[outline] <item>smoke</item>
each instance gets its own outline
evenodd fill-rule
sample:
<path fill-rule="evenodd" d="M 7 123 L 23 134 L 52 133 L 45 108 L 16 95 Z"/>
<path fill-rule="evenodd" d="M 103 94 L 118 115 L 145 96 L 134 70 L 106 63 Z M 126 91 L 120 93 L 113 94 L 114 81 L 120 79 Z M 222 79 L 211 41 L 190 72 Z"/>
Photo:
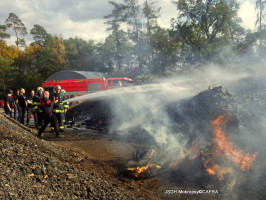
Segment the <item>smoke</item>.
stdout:
<path fill-rule="evenodd" d="M 177 130 L 173 133 L 174 122 L 169 116 L 169 112 L 168 108 L 171 103 L 177 104 L 189 99 L 196 95 L 200 92 L 216 86 L 222 86 L 224 88 L 237 95 L 252 94 L 256 91 L 257 93 L 261 90 L 265 88 L 265 81 L 260 77 L 265 77 L 266 70 L 263 65 L 248 67 L 222 67 L 211 65 L 204 68 L 196 70 L 189 74 L 181 75 L 162 80 L 159 83 L 153 84 L 116 89 L 94 93 L 71 99 L 67 101 L 83 101 L 81 100 L 91 101 L 107 99 L 113 99 L 111 107 L 112 111 L 112 124 L 115 124 L 116 130 L 121 131 L 127 130 L 136 127 L 140 127 L 152 136 L 158 144 L 167 143 L 172 148 L 177 148 L 181 145 L 179 141 L 180 138 L 183 133 L 179 135 Z M 175 112 L 178 112 L 178 105 L 175 109 Z"/>
<path fill-rule="evenodd" d="M 235 66 L 222 67 L 211 65 L 202 69 L 196 70 L 192 73 L 188 75 L 181 75 L 162 80 L 156 84 L 133 87 L 110 92 L 116 95 L 115 100 L 111 107 L 113 114 L 112 121 L 115 130 L 124 135 L 129 133 L 136 127 L 138 127 L 139 134 L 135 132 L 137 137 L 142 134 L 147 134 L 155 141 L 157 145 L 165 148 L 167 158 L 163 158 L 172 162 L 176 160 L 181 161 L 185 158 L 189 158 L 193 159 L 193 152 L 188 151 L 191 143 L 191 137 L 199 149 L 204 150 L 213 144 L 212 134 L 207 132 L 210 130 L 210 122 L 208 118 L 202 119 L 201 118 L 207 110 L 203 109 L 197 105 L 193 105 L 196 110 L 192 115 L 184 115 L 184 103 L 190 100 L 201 92 L 213 87 L 221 86 L 232 94 L 236 98 L 227 104 L 233 107 L 237 116 L 238 130 L 228 128 L 228 136 L 235 148 L 241 151 L 243 155 L 258 153 L 250 171 L 246 173 L 246 178 L 250 180 L 246 184 L 259 194 L 263 191 L 256 183 L 261 181 L 261 177 L 265 176 L 265 163 L 264 159 L 266 154 L 264 142 L 265 140 L 265 116 L 265 100 L 266 94 L 265 86 L 266 80 L 264 79 L 266 72 L 263 65 L 247 67 L 233 67 Z M 230 174 L 231 178 L 226 184 L 231 193 L 225 192 L 225 198 L 233 198 L 232 192 L 238 190 L 234 195 L 235 200 L 246 195 L 242 186 L 235 184 L 242 181 L 240 172 L 240 168 L 226 161 L 224 173 Z M 176 123 L 178 116 L 183 123 Z M 231 101 L 231 99 L 224 99 L 224 101 Z M 130 137 L 130 138 L 134 144 L 134 138 Z M 174 118 L 170 113 L 174 112 Z M 217 102 L 210 102 L 214 104 Z"/>
<path fill-rule="evenodd" d="M 178 75 L 167 79 L 162 79 L 159 83 L 146 85 L 136 86 L 129 87 L 116 89 L 94 93 L 89 94 L 67 100 L 66 102 L 72 102 L 85 100 L 88 101 L 98 100 L 116 97 L 122 97 L 129 96 L 129 98 L 133 97 L 140 97 L 143 95 L 150 96 L 158 98 L 163 98 L 167 103 L 172 101 L 184 99 L 188 98 L 193 96 L 199 92 L 206 89 L 210 86 L 216 86 L 218 85 L 229 86 L 233 83 L 245 78 L 250 77 L 249 71 L 239 71 L 239 69 L 234 69 L 229 67 L 225 68 L 222 68 L 218 66 L 212 65 L 203 69 L 199 69 L 194 71 L 189 74 L 182 75 Z"/>
<path fill-rule="evenodd" d="M 111 120 L 112 127 L 110 132 L 116 131 L 116 133 L 125 136 L 132 134 L 132 130 L 136 132 L 136 137 L 140 137 L 148 134 L 152 141 L 155 141 L 155 145 L 164 147 L 167 154 L 166 160 L 172 161 L 181 160 L 187 157 L 194 158 L 187 146 L 191 139 L 191 137 L 199 149 L 204 149 L 213 144 L 213 141 L 210 134 L 206 133 L 210 128 L 210 119 L 201 118 L 204 112 L 210 112 L 207 116 L 215 116 L 215 111 L 206 110 L 207 105 L 200 107 L 191 99 L 200 93 L 214 87 L 220 86 L 232 93 L 234 100 L 228 99 L 223 99 L 220 101 L 233 101 L 228 103 L 236 113 L 238 126 L 237 132 L 232 129 L 232 133 L 228 133 L 230 138 L 244 154 L 258 152 L 258 155 L 254 163 L 252 172 L 249 178 L 251 183 L 258 181 L 265 175 L 265 162 L 264 160 L 266 153 L 264 142 L 266 137 L 266 108 L 265 104 L 266 92 L 266 82 L 265 78 L 266 70 L 263 64 L 254 66 L 231 66 L 223 67 L 212 65 L 194 71 L 188 74 L 184 74 L 161 80 L 155 84 L 144 85 L 110 90 L 86 95 L 68 100 L 69 101 L 77 101 L 86 100 L 86 102 L 97 100 L 112 99 L 111 108 L 112 115 Z M 191 114 L 184 115 L 184 106 L 187 101 L 197 110 Z M 237 174 L 232 168 L 229 173 L 235 178 Z M 215 105 L 216 102 L 207 102 L 210 107 Z M 255 189 L 253 184 L 253 189 L 260 192 L 260 188 Z M 135 138 L 131 136 L 133 144 Z"/>

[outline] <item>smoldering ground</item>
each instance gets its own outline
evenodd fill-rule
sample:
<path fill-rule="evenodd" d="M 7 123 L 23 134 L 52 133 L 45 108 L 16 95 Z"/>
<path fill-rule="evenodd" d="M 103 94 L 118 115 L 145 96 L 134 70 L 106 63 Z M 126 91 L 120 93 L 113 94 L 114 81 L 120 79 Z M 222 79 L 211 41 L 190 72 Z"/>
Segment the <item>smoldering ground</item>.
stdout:
<path fill-rule="evenodd" d="M 231 127 L 227 128 L 229 140 L 245 155 L 257 153 L 251 169 L 245 175 L 245 184 L 233 188 L 242 191 L 243 188 L 252 187 L 251 193 L 260 194 L 265 186 L 257 183 L 265 180 L 265 159 L 266 152 L 264 143 L 266 138 L 265 129 L 266 120 L 265 107 L 266 89 L 265 70 L 263 65 L 244 67 L 228 67 L 210 66 L 200 69 L 188 74 L 184 74 L 162 80 L 159 83 L 111 90 L 85 95 L 68 101 L 75 101 L 86 100 L 83 104 L 97 100 L 111 100 L 110 109 L 111 115 L 110 119 L 111 127 L 110 132 L 116 131 L 116 133 L 125 136 L 135 130 L 140 130 L 144 133 L 149 135 L 154 144 L 160 146 L 164 146 L 167 155 L 164 160 L 174 161 L 176 160 L 181 161 L 185 158 L 193 158 L 188 146 L 192 139 L 200 150 L 208 148 L 213 144 L 212 131 L 210 120 L 219 115 L 225 108 L 233 114 L 235 121 Z M 219 86 L 223 87 L 208 100 L 208 94 L 199 105 L 197 100 L 209 90 Z M 235 166 L 230 169 L 231 176 L 238 176 Z M 183 112 L 188 104 L 193 108 L 190 113 Z M 241 192 L 238 192 L 234 198 L 238 198 Z M 221 90 L 223 95 L 218 95 Z"/>

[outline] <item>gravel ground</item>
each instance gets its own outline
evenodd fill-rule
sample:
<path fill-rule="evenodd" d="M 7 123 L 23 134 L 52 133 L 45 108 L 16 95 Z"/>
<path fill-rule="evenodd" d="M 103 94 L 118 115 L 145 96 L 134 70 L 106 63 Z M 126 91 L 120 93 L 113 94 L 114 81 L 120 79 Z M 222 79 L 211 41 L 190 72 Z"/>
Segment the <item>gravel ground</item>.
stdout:
<path fill-rule="evenodd" d="M 4 114 L 0 114 L 0 180 L 1 178 L 0 187 L 0 199 L 149 199 L 143 195 L 138 195 L 134 196 L 125 189 L 120 187 L 115 183 L 104 180 L 94 172 L 84 171 L 74 166 L 81 160 L 83 155 L 62 147 L 55 145 L 48 141 L 37 139 L 35 130 L 29 129 L 7 118 Z"/>

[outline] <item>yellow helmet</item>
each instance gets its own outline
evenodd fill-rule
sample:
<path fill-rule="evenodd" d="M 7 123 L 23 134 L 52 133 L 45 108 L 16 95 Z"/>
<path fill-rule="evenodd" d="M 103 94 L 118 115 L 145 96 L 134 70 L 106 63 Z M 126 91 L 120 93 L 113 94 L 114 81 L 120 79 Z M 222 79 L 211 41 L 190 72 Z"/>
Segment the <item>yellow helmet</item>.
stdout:
<path fill-rule="evenodd" d="M 61 93 L 65 94 L 63 93 L 67 92 L 63 89 L 61 91 Z"/>
<path fill-rule="evenodd" d="M 43 88 L 41 87 L 37 87 L 37 92 L 42 92 L 43 90 Z"/>

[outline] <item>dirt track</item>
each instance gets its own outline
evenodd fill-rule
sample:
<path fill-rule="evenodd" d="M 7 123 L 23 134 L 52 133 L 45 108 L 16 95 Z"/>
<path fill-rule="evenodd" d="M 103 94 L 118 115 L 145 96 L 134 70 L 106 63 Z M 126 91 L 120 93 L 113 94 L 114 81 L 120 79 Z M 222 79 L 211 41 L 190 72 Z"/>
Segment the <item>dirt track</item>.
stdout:
<path fill-rule="evenodd" d="M 209 194 L 208 198 L 204 195 L 172 194 L 165 194 L 167 190 L 195 190 L 202 189 L 195 185 L 183 182 L 182 178 L 174 179 L 171 175 L 167 173 L 146 179 L 134 179 L 126 177 L 124 173 L 125 166 L 128 161 L 132 159 L 132 153 L 136 151 L 136 148 L 139 144 L 132 143 L 125 141 L 118 136 L 112 136 L 100 133 L 96 130 L 86 130 L 82 131 L 72 130 L 68 130 L 63 133 L 64 138 L 57 140 L 54 139 L 54 134 L 47 132 L 44 135 L 44 140 L 48 140 L 55 144 L 82 154 L 86 159 L 81 160 L 76 167 L 87 170 L 94 173 L 99 174 L 102 178 L 108 182 L 115 182 L 119 188 L 124 188 L 130 191 L 133 195 L 140 194 L 136 197 L 139 199 L 143 198 L 152 199 L 190 199 L 188 200 L 196 199 L 219 199 L 222 197 L 218 194 Z"/>
<path fill-rule="evenodd" d="M 44 139 L 48 140 L 57 145 L 71 149 L 76 152 L 80 152 L 81 154 L 85 155 L 86 159 L 82 160 L 77 167 L 87 170 L 94 173 L 100 174 L 103 179 L 109 182 L 115 182 L 118 186 L 118 187 L 127 189 L 134 194 L 139 193 L 145 195 L 145 198 L 152 199 L 156 199 L 169 198 L 164 197 L 165 188 L 160 185 L 160 181 L 163 182 L 159 177 L 154 177 L 149 179 L 139 180 L 129 178 L 124 175 L 125 164 L 132 159 L 132 153 L 135 152 L 137 144 L 125 142 L 113 137 L 104 134 L 100 134 L 97 130 L 75 131 L 69 131 L 63 132 L 64 138 L 57 140 L 53 139 L 54 135 L 48 132 L 45 132 Z M 139 198 L 143 195 L 139 195 L 138 198 Z"/>

